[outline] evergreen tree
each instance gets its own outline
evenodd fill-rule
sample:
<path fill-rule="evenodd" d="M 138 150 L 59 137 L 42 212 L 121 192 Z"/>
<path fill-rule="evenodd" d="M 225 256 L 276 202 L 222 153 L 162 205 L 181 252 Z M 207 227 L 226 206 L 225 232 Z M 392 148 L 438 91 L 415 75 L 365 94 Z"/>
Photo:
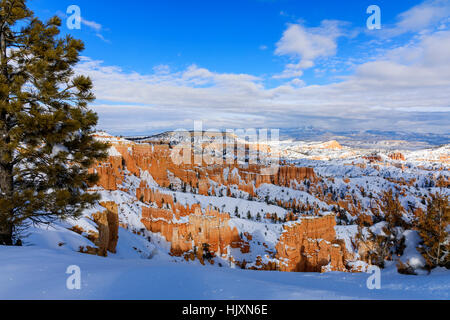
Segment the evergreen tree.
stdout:
<path fill-rule="evenodd" d="M 97 122 L 97 115 L 88 108 L 88 104 L 94 100 L 91 81 L 88 77 L 75 75 L 73 68 L 79 60 L 79 53 L 85 48 L 82 42 L 69 36 L 59 37 L 61 21 L 57 16 L 44 23 L 34 16 L 33 12 L 26 7 L 25 0 L 0 0 L 0 244 L 13 245 L 17 233 L 31 223 L 51 223 L 54 219 L 79 216 L 83 210 L 99 199 L 98 195 L 85 192 L 89 183 L 94 183 L 98 177 L 94 174 L 89 174 L 88 169 L 96 160 L 106 157 L 106 145 L 94 140 L 91 134 Z"/>
<path fill-rule="evenodd" d="M 403 219 L 403 215 L 404 209 L 399 199 L 399 195 L 394 195 L 392 190 L 382 192 L 380 208 L 384 215 L 385 224 L 382 229 L 382 233 L 375 233 L 369 229 L 367 236 L 362 237 L 358 240 L 368 243 L 372 243 L 368 251 L 368 258 L 372 264 L 376 265 L 383 268 L 385 260 L 392 260 L 393 255 L 400 256 L 403 252 L 405 245 L 404 229 L 409 228 L 409 226 Z"/>
<path fill-rule="evenodd" d="M 367 243 L 373 242 L 373 246 L 368 251 L 368 255 L 371 264 L 379 266 L 380 268 L 384 268 L 385 264 L 385 260 L 392 260 L 392 250 L 395 245 L 393 238 L 389 235 L 376 234 L 368 228 L 368 234 L 367 239 L 363 240 Z M 385 229 L 382 230 L 386 233 Z"/>
<path fill-rule="evenodd" d="M 429 268 L 440 266 L 450 268 L 450 239 L 447 231 L 450 223 L 450 213 L 449 200 L 448 196 L 436 193 L 437 194 L 432 194 L 427 204 L 427 210 L 418 216 L 418 225 L 417 225 L 419 233 L 423 240 L 423 244 L 419 249 L 426 261 Z"/>
<path fill-rule="evenodd" d="M 385 219 L 388 224 L 388 226 L 392 229 L 396 227 L 406 227 L 406 223 L 403 219 L 403 215 L 404 209 L 400 202 L 398 194 L 394 195 L 392 189 L 388 191 L 383 193 L 381 199 L 381 209 L 385 215 Z"/>
<path fill-rule="evenodd" d="M 410 227 L 403 219 L 404 209 L 400 202 L 398 194 L 394 195 L 392 189 L 388 191 L 383 192 L 381 199 L 381 210 L 383 211 L 386 224 L 382 229 L 384 236 L 378 235 L 376 242 L 389 251 L 390 256 L 393 254 L 400 255 L 402 254 L 405 246 L 405 239 L 403 233 L 405 228 L 406 229 Z"/>

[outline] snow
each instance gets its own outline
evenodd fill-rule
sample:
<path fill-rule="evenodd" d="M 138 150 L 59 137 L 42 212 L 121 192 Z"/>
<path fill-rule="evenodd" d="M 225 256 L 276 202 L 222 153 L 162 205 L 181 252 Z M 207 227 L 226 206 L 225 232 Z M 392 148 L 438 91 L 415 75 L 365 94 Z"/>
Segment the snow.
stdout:
<path fill-rule="evenodd" d="M 404 251 L 403 256 L 399 259 L 403 262 L 408 264 L 415 269 L 418 269 L 424 267 L 426 263 L 422 255 L 416 249 L 420 243 L 421 239 L 417 231 L 412 230 L 408 230 L 404 232 L 405 239 L 405 243 L 406 247 Z"/>
<path fill-rule="evenodd" d="M 140 179 L 147 183 L 148 186 L 158 186 L 158 185 L 153 178 L 150 173 L 146 170 L 141 174 Z"/>
<path fill-rule="evenodd" d="M 62 144 L 58 144 L 53 146 L 51 155 L 52 157 L 56 157 L 60 152 L 63 153 L 69 153 L 68 149 L 63 145 Z"/>
<path fill-rule="evenodd" d="M 329 210 L 329 205 L 317 199 L 311 195 L 306 192 L 284 187 L 279 186 L 271 184 L 263 184 L 256 190 L 256 194 L 262 199 L 268 198 L 268 200 L 272 201 L 276 201 L 280 200 L 286 202 L 295 199 L 300 203 L 308 203 L 312 205 L 317 204 L 321 208 L 325 210 Z"/>
<path fill-rule="evenodd" d="M 284 218 L 287 213 L 287 210 L 275 205 L 269 205 L 263 202 L 252 201 L 243 199 L 224 196 L 223 197 L 213 196 L 206 196 L 198 194 L 186 193 L 176 191 L 172 191 L 162 188 L 153 188 L 163 194 L 167 194 L 174 195 L 179 203 L 185 206 L 188 204 L 191 206 L 196 203 L 200 204 L 201 208 L 204 210 L 209 207 L 214 207 L 219 208 L 224 212 L 228 212 L 232 217 L 235 216 L 235 211 L 238 207 L 238 214 L 242 217 L 246 217 L 249 211 L 251 216 L 254 220 L 259 212 L 262 218 L 267 213 L 276 213 L 279 218 Z"/>
<path fill-rule="evenodd" d="M 151 259 L 112 259 L 64 251 L 31 247 L 10 247 L 0 246 L 0 261 L 2 261 L 2 271 L 0 275 L 0 299 L 186 299 L 208 300 L 213 299 L 397 299 L 449 299 L 450 287 L 450 275 L 444 270 L 436 270 L 429 275 L 409 276 L 398 274 L 393 266 L 381 272 L 381 290 L 369 290 L 366 285 L 367 278 L 371 275 L 364 273 L 344 273 L 332 272 L 324 274 L 312 273 L 292 273 L 257 271 L 201 266 L 184 263 L 172 263 L 157 255 Z M 81 290 L 68 290 L 65 284 L 69 276 L 66 272 L 69 265 L 78 265 L 81 271 Z"/>
<path fill-rule="evenodd" d="M 111 146 L 108 150 L 108 155 L 111 156 L 116 156 L 120 157 L 122 156 L 117 150 L 114 146 Z"/>

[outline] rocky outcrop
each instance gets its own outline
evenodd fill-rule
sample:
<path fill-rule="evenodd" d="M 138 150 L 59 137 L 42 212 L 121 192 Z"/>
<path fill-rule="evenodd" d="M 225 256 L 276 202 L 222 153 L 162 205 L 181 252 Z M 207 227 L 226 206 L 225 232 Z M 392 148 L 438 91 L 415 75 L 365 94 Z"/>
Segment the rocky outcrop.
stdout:
<path fill-rule="evenodd" d="M 219 212 L 209 208 L 203 213 L 199 206 L 194 205 L 189 211 L 193 210 L 194 212 L 188 216 L 188 221 L 184 223 L 174 222 L 174 214 L 171 210 L 155 208 L 143 208 L 142 217 L 142 222 L 149 231 L 156 233 L 160 233 L 171 245 L 170 252 L 175 256 L 180 256 L 191 251 L 201 257 L 204 244 L 207 244 L 211 253 L 220 255 L 227 253 L 227 247 L 236 248 L 241 248 L 244 253 L 246 249 L 246 244 L 240 237 L 237 229 L 229 227 L 228 222 L 230 218 L 229 214 Z"/>
<path fill-rule="evenodd" d="M 340 150 L 342 149 L 342 146 L 336 140 L 332 140 L 327 142 L 326 142 L 322 144 L 325 149 L 329 149 Z"/>
<path fill-rule="evenodd" d="M 108 202 L 101 202 L 100 204 L 107 209 L 108 234 L 108 241 L 107 250 L 112 253 L 116 253 L 116 248 L 118 241 L 119 236 L 118 234 L 119 230 L 119 226 L 118 205 L 114 202 L 110 201 Z"/>
<path fill-rule="evenodd" d="M 367 160 L 371 163 L 378 163 L 382 162 L 382 159 L 380 155 L 376 154 L 371 154 L 373 155 L 364 156 L 363 159 Z"/>
<path fill-rule="evenodd" d="M 159 234 L 170 243 L 170 253 L 174 256 L 183 257 L 187 259 L 198 259 L 203 263 L 205 258 L 212 262 L 211 256 L 225 256 L 232 262 L 244 268 L 248 264 L 253 268 L 268 270 L 295 271 L 303 271 L 346 270 L 343 261 L 346 247 L 335 240 L 334 225 L 334 216 L 304 218 L 286 225 L 278 243 L 270 249 L 264 244 L 266 252 L 271 252 L 271 261 L 264 260 L 260 257 L 244 258 L 251 251 L 251 244 L 255 245 L 252 235 L 247 233 L 243 238 L 236 227 L 230 227 L 230 212 L 220 212 L 218 208 L 201 208 L 199 204 L 181 204 L 174 199 L 171 192 L 157 190 L 156 186 L 201 194 L 206 196 L 216 194 L 216 190 L 222 195 L 231 195 L 237 188 L 253 197 L 257 188 L 262 184 L 271 184 L 288 187 L 296 187 L 297 183 L 307 180 L 314 186 L 319 180 L 313 168 L 292 166 L 283 163 L 269 175 L 263 174 L 265 167 L 257 164 L 240 165 L 234 164 L 209 165 L 205 164 L 175 164 L 172 160 L 170 146 L 165 144 L 155 145 L 121 141 L 114 144 L 114 149 L 107 161 L 96 164 L 90 171 L 100 174 L 97 185 L 107 190 L 124 190 L 127 186 L 122 185 L 126 175 L 133 175 L 142 179 L 136 191 L 136 199 L 146 204 L 142 208 L 142 223 L 148 231 Z M 98 234 L 89 235 L 98 248 L 86 248 L 87 252 L 105 256 L 110 252 L 114 252 L 117 244 L 119 223 L 116 203 L 101 203 L 107 210 L 93 214 L 92 219 L 98 224 Z M 319 210 L 299 202 L 294 199 L 291 203 L 279 200 L 278 205 L 291 210 L 284 221 L 296 221 L 299 216 L 292 214 L 292 209 Z M 230 248 L 239 250 L 241 262 L 231 255 Z M 274 223 L 281 222 L 278 217 L 266 213 Z M 333 144 L 329 147 L 339 147 Z"/>
<path fill-rule="evenodd" d="M 97 225 L 98 233 L 90 233 L 88 237 L 97 247 L 92 247 L 80 248 L 80 251 L 86 253 L 107 257 L 107 252 L 116 253 L 116 248 L 118 240 L 118 230 L 119 226 L 118 209 L 116 202 L 104 202 L 100 204 L 105 207 L 106 210 L 92 214 L 92 219 Z"/>
<path fill-rule="evenodd" d="M 304 180 L 309 180 L 313 182 L 317 180 L 317 178 L 314 172 L 313 168 L 303 167 L 288 166 L 280 167 L 278 172 L 277 177 L 275 184 L 283 186 L 289 186 L 292 181 L 300 182 Z"/>
<path fill-rule="evenodd" d="M 89 170 L 90 173 L 97 173 L 99 178 L 96 184 L 100 186 L 106 190 L 112 191 L 117 190 L 117 186 L 121 184 L 123 179 L 123 175 L 121 171 L 121 165 L 118 165 L 117 161 L 121 161 L 121 158 L 117 157 L 110 157 L 108 162 L 103 163 L 99 163 L 94 167 Z"/>
<path fill-rule="evenodd" d="M 174 200 L 172 196 L 168 194 L 163 194 L 158 191 L 153 189 L 146 186 L 145 183 L 141 183 L 140 187 L 136 189 L 136 198 L 143 202 L 148 203 L 156 203 L 157 207 L 161 207 L 164 205 L 162 204 L 167 204 L 171 206 L 173 209 L 174 204 Z"/>
<path fill-rule="evenodd" d="M 276 257 L 280 260 L 279 269 L 283 271 L 308 272 L 337 271 L 346 271 L 344 263 L 345 245 L 336 241 L 336 236 L 334 226 L 336 225 L 334 215 L 327 215 L 329 216 L 310 218 L 304 218 L 295 223 L 284 227 L 284 231 L 279 241 L 276 246 Z"/>
<path fill-rule="evenodd" d="M 250 165 L 242 166 L 226 164 L 218 165 L 210 165 L 204 164 L 200 166 L 189 164 L 176 164 L 172 161 L 171 150 L 168 145 L 126 144 L 114 144 L 114 148 L 120 156 L 110 156 L 107 161 L 96 164 L 90 171 L 99 175 L 99 180 L 96 184 L 107 190 L 117 190 L 123 182 L 125 168 L 129 173 L 139 177 L 147 171 L 157 184 L 162 187 L 176 187 L 189 186 L 198 193 L 204 195 L 209 195 L 212 188 L 211 181 L 227 186 L 237 186 L 239 190 L 243 191 L 253 196 L 256 188 L 265 183 L 283 186 L 290 186 L 294 181 L 300 182 L 306 179 L 314 182 L 318 180 L 313 168 L 281 165 L 270 174 L 263 174 L 266 168 L 261 165 Z"/>
<path fill-rule="evenodd" d="M 185 207 L 175 202 L 171 195 L 161 193 L 150 188 L 139 188 L 137 195 L 157 207 L 142 207 L 142 222 L 149 231 L 161 234 L 171 245 L 171 253 L 176 256 L 188 255 L 202 259 L 202 248 L 204 243 L 208 243 L 211 253 L 216 254 L 226 254 L 228 245 L 232 248 L 240 248 L 241 253 L 247 253 L 251 250 L 249 244 L 241 238 L 236 228 L 230 228 L 228 224 L 230 217 L 229 213 L 222 213 L 208 208 L 204 213 L 198 204 Z M 285 231 L 276 246 L 276 258 L 280 263 L 273 269 L 276 264 L 272 262 L 268 265 L 262 265 L 260 260 L 257 265 L 259 269 L 270 270 L 320 272 L 324 270 L 331 271 L 345 271 L 344 256 L 346 254 L 345 245 L 336 241 L 334 216 L 329 215 L 324 217 L 315 217 L 303 218 L 298 222 L 285 227 Z M 252 240 L 252 235 L 247 233 L 243 235 L 248 241 Z M 187 217 L 188 221 L 183 223 L 183 217 Z M 235 263 L 242 265 L 243 261 L 235 261 Z"/>
<path fill-rule="evenodd" d="M 399 152 L 394 152 L 396 153 L 392 153 L 389 155 L 389 159 L 390 158 L 393 160 L 401 161 L 405 161 L 405 158 L 403 154 Z"/>

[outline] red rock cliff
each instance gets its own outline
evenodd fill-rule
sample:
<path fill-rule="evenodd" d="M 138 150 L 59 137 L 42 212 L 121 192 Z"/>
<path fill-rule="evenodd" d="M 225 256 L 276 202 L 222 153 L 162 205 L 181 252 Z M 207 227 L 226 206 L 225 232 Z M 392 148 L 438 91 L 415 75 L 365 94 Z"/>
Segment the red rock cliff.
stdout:
<path fill-rule="evenodd" d="M 276 256 L 280 261 L 279 270 L 284 271 L 309 272 L 322 272 L 328 265 L 328 270 L 339 271 L 346 271 L 344 263 L 345 246 L 335 242 L 336 237 L 334 227 L 336 225 L 334 216 L 330 215 L 329 216 L 312 218 L 305 218 L 289 226 L 284 226 L 285 230 L 276 246 Z"/>

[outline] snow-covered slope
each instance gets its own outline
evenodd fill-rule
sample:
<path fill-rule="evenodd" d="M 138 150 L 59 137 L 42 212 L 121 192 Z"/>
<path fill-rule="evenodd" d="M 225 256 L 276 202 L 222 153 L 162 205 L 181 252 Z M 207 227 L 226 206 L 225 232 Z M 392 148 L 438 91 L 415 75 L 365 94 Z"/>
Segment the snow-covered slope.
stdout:
<path fill-rule="evenodd" d="M 448 271 L 440 269 L 435 271 L 430 275 L 410 276 L 400 275 L 391 266 L 381 272 L 381 290 L 369 290 L 366 285 L 369 274 L 363 273 L 328 273 L 324 274 L 302 273 L 267 272 L 222 268 L 184 263 L 171 263 L 160 257 L 156 256 L 149 260 L 104 258 L 55 249 L 54 250 L 31 247 L 0 247 L 0 259 L 2 266 L 0 276 L 0 299 L 176 299 L 190 300 L 233 299 L 259 300 L 264 299 L 432 299 L 450 299 L 450 277 Z M 70 275 L 65 272 L 70 265 L 78 265 L 81 271 L 81 290 L 68 290 L 65 283 Z"/>

